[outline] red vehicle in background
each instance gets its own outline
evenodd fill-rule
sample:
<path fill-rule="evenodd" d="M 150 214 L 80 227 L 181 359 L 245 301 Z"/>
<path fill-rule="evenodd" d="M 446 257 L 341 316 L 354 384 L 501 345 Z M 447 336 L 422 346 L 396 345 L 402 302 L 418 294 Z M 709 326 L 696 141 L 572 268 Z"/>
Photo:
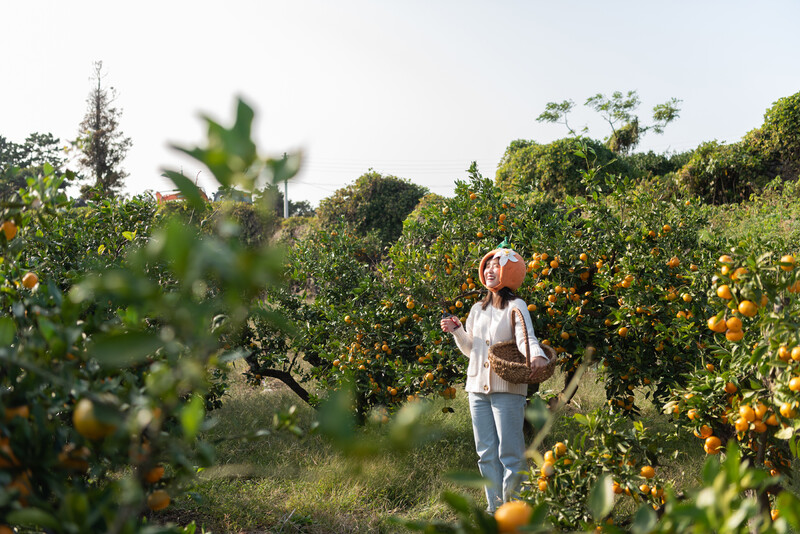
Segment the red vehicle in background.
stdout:
<path fill-rule="evenodd" d="M 174 201 L 180 201 L 184 200 L 183 194 L 178 190 L 172 190 L 164 193 L 158 192 L 155 193 L 157 203 L 161 204 L 164 203 Z M 207 203 L 209 200 L 204 190 L 201 187 L 199 190 L 202 197 Z"/>

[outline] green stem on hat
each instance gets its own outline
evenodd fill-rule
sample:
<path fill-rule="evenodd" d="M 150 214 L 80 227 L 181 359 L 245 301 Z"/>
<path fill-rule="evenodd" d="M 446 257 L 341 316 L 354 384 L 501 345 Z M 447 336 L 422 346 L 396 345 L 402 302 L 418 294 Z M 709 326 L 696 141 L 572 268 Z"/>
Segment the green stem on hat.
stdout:
<path fill-rule="evenodd" d="M 506 248 L 511 248 L 510 244 L 508 242 L 507 237 L 505 237 L 502 243 L 499 244 L 497 248 L 501 248 L 499 249 Z"/>

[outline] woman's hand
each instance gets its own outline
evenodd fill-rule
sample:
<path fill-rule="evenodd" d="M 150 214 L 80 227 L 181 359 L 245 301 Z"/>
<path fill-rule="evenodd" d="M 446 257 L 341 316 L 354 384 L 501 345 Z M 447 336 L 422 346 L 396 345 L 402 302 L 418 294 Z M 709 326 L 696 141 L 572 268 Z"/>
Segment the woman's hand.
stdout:
<path fill-rule="evenodd" d="M 440 324 L 442 331 L 446 332 L 451 333 L 461 327 L 462 325 L 459 319 L 455 316 L 448 316 L 441 320 Z"/>
<path fill-rule="evenodd" d="M 549 363 L 547 359 L 543 357 L 536 357 L 531 360 L 530 365 L 531 371 L 532 373 L 547 366 L 548 362 Z"/>

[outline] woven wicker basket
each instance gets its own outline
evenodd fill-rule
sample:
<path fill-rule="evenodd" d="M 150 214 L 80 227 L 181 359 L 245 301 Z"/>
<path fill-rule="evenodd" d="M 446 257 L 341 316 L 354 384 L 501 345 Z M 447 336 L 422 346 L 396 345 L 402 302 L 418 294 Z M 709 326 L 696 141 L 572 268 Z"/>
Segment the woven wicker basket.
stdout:
<path fill-rule="evenodd" d="M 549 360 L 547 365 L 532 372 L 530 366 L 530 349 L 527 331 L 522 314 L 518 309 L 514 308 L 512 316 L 512 334 L 515 326 L 514 316 L 519 314 L 519 321 L 522 326 L 525 337 L 526 354 L 522 354 L 518 349 L 515 339 L 506 342 L 496 343 L 489 348 L 488 358 L 492 369 L 498 376 L 511 383 L 522 384 L 531 384 L 543 382 L 552 376 L 557 364 L 557 354 L 553 348 L 546 345 L 539 344 Z"/>

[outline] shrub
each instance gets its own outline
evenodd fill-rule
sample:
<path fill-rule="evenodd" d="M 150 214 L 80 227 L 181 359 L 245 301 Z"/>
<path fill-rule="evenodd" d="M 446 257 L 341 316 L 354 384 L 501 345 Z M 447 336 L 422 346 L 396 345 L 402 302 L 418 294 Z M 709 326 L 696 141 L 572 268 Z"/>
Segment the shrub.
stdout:
<path fill-rule="evenodd" d="M 690 194 L 701 196 L 705 201 L 716 204 L 741 201 L 748 198 L 752 193 L 759 193 L 767 183 L 779 176 L 786 180 L 796 180 L 800 171 L 800 104 L 800 92 L 792 96 L 780 99 L 765 113 L 763 126 L 747 133 L 741 141 L 730 145 L 714 141 L 701 144 L 678 174 L 678 180 Z"/>
<path fill-rule="evenodd" d="M 594 164 L 603 168 L 605 174 L 629 174 L 631 169 L 623 160 L 618 160 L 616 155 L 602 143 L 588 138 L 564 138 L 544 145 L 532 141 L 522 140 L 513 141 L 507 149 L 498 167 L 496 178 L 497 185 L 505 189 L 518 188 L 523 191 L 541 191 L 555 197 L 585 193 L 581 173 L 587 170 L 587 161 L 576 153 L 582 142 L 595 152 L 596 158 Z"/>
<path fill-rule="evenodd" d="M 323 200 L 317 210 L 320 222 L 325 227 L 334 227 L 341 223 L 345 224 L 360 236 L 365 236 L 372 231 L 376 232 L 381 241 L 385 244 L 395 241 L 402 231 L 403 221 L 427 192 L 426 188 L 414 184 L 407 180 L 371 171 L 357 178 L 355 183 L 338 190 L 334 195 Z"/>
<path fill-rule="evenodd" d="M 759 190 L 768 182 L 767 169 L 761 153 L 750 143 L 740 142 L 729 145 L 713 141 L 701 144 L 694 152 L 688 163 L 679 171 L 677 178 L 679 183 L 691 195 L 700 196 L 704 201 L 716 204 L 746 200 L 754 192 Z"/>

